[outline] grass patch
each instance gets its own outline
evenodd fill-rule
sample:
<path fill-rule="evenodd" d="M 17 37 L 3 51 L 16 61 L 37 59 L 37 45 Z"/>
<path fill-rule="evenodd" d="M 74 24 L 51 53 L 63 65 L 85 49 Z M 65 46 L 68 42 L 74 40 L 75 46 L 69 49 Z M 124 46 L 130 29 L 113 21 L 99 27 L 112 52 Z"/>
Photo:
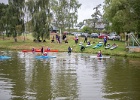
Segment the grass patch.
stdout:
<path fill-rule="evenodd" d="M 2 39 L 2 37 L 0 37 L 0 49 L 9 50 L 31 50 L 34 46 L 34 48 L 39 49 L 43 46 L 45 48 L 50 47 L 52 49 L 57 49 L 61 52 L 66 52 L 69 50 L 67 50 L 69 46 L 72 47 L 73 52 L 81 52 L 80 49 L 80 48 L 79 44 L 75 44 L 74 37 L 75 36 L 69 35 L 67 36 L 68 42 L 68 44 L 64 43 L 65 42 L 60 43 L 60 44 L 55 41 L 55 43 L 51 43 L 51 40 L 46 40 L 46 42 L 33 42 L 33 36 L 32 38 L 31 34 L 29 34 L 25 36 L 25 42 L 24 40 L 24 36 L 20 36 L 17 38 L 18 42 L 14 42 L 14 39 L 12 38 L 5 38 L 5 40 Z M 111 46 L 114 42 L 115 43 L 119 46 L 117 48 L 113 50 L 103 48 L 105 47 L 103 46 L 99 48 L 93 49 L 93 45 L 94 47 L 98 42 L 103 41 L 103 39 L 99 39 L 89 38 L 87 39 L 91 41 L 92 46 L 87 48 L 82 52 L 85 53 L 97 54 L 97 53 L 100 49 L 104 55 L 116 56 L 133 57 L 140 57 L 140 53 L 136 53 L 134 52 L 132 53 L 128 52 L 128 51 L 125 47 L 125 42 L 120 41 L 116 41 L 108 40 L 107 44 L 108 43 L 111 44 Z M 79 42 L 84 42 L 84 38 L 83 37 L 79 37 Z M 83 44 L 86 45 L 86 43 Z"/>

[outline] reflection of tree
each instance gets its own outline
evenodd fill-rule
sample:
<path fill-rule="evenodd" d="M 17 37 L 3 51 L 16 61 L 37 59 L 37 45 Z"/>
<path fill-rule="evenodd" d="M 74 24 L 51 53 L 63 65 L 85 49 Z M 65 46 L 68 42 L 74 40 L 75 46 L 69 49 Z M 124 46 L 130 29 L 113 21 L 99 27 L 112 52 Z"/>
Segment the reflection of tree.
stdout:
<path fill-rule="evenodd" d="M 140 89 L 139 89 L 135 87 L 139 87 L 140 82 L 138 78 L 139 74 L 140 73 L 133 73 L 138 71 L 134 71 L 138 69 L 136 69 L 129 65 L 128 61 L 122 60 L 122 58 L 116 58 L 118 59 L 114 59 L 114 61 L 110 61 L 109 65 L 108 66 L 105 71 L 106 75 L 104 79 L 104 92 L 107 94 L 103 97 L 110 99 L 122 99 L 123 97 L 123 100 L 128 100 L 126 99 L 131 98 L 133 100 L 137 100 L 140 96 L 137 96 L 139 95 L 134 93 L 138 93 L 140 90 Z"/>
<path fill-rule="evenodd" d="M 53 97 L 68 97 L 72 99 L 78 98 L 77 97 L 77 76 L 75 70 L 76 72 L 75 66 L 73 66 L 74 62 L 70 60 L 58 60 L 55 62 L 57 65 L 58 66 L 54 69 L 53 70 L 53 71 L 52 74 L 53 72 L 52 79 L 53 77 L 52 81 L 53 79 L 52 85 L 54 93 L 53 91 Z"/>
<path fill-rule="evenodd" d="M 51 81 L 50 83 L 51 79 L 50 67 L 50 63 L 47 63 L 47 65 L 43 65 L 45 64 L 41 62 L 37 62 L 35 66 L 36 66 L 33 72 L 34 72 L 32 78 L 33 79 L 31 85 L 31 90 L 34 90 L 36 94 L 36 99 L 39 100 L 44 100 L 44 99 L 48 100 L 52 98 L 51 95 L 52 97 L 51 92 Z"/>
<path fill-rule="evenodd" d="M 130 63 L 126 58 L 124 59 L 118 57 L 116 58 L 97 60 L 99 59 L 91 59 L 88 55 L 72 54 L 67 58 L 62 59 L 56 58 L 58 59 L 52 59 L 48 62 L 37 60 L 34 59 L 32 54 L 28 54 L 24 56 L 23 52 L 18 54 L 16 53 L 11 53 L 12 59 L 6 61 L 0 62 L 0 76 L 2 81 L 0 81 L 0 85 L 1 85 L 0 90 L 10 90 L 9 96 L 11 96 L 13 100 L 14 99 L 34 99 L 38 100 L 61 99 L 73 100 L 78 98 L 79 99 L 83 98 L 89 96 L 89 98 L 98 97 L 98 98 L 115 99 L 121 99 L 128 100 L 129 97 L 133 100 L 137 100 L 140 98 L 139 93 L 140 90 L 139 85 L 140 84 L 139 77 L 139 65 L 133 64 L 132 64 L 135 59 L 132 60 L 131 61 L 129 57 Z M 8 83 L 8 85 L 6 84 L 1 83 L 4 80 L 5 83 Z M 10 54 L 6 53 L 4 54 L 8 55 Z M 1 95 L 4 92 L 1 92 L 0 97 Z M 103 85 L 105 87 L 102 87 L 102 83 Z M 87 93 L 87 94 L 85 97 L 85 93 Z M 2 87 L 6 87 L 6 89 L 4 88 Z M 91 93 L 88 92 L 90 91 Z M 98 94 L 100 95 L 95 95 Z M 103 95 L 104 97 L 101 96 Z"/>
<path fill-rule="evenodd" d="M 12 59 L 5 62 L 6 63 L 7 63 L 5 68 L 5 65 L 0 64 L 1 65 L 1 69 L 2 69 L 4 70 L 0 70 L 0 73 L 4 75 L 4 76 L 1 77 L 7 78 L 12 81 L 11 82 L 10 84 L 12 85 L 11 91 L 12 91 L 11 95 L 17 96 L 21 97 L 25 95 L 24 90 L 25 92 L 25 71 L 24 64 L 21 65 L 16 53 L 14 53 L 10 56 L 12 56 Z"/>
<path fill-rule="evenodd" d="M 12 60 L 6 61 L 6 68 L 4 64 L 3 66 L 5 67 L 0 66 L 2 67 L 0 69 L 4 69 L 2 70 L 0 70 L 0 73 L 3 73 L 4 77 L 9 79 L 12 82 L 9 84 L 14 85 L 10 88 L 12 92 L 13 93 L 8 95 L 15 96 L 15 98 L 27 98 L 31 99 L 35 98 L 37 100 L 47 100 L 52 98 L 51 91 L 51 82 L 50 66 L 49 68 L 50 64 L 51 63 L 47 63 L 46 65 L 42 62 L 40 61 L 35 63 L 35 66 L 33 62 L 34 62 L 33 57 L 31 58 L 32 55 L 30 54 L 25 54 L 25 56 L 21 54 L 13 53 L 12 56 Z"/>

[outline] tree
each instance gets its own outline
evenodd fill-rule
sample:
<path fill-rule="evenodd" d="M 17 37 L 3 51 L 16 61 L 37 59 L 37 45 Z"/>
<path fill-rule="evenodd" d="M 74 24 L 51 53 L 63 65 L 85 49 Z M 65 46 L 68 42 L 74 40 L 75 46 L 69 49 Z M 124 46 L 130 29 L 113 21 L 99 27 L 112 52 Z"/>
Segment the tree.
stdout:
<path fill-rule="evenodd" d="M 81 29 L 81 27 L 85 24 L 82 22 L 80 22 L 75 26 L 78 27 Z"/>
<path fill-rule="evenodd" d="M 140 0 L 132 0 L 134 1 L 129 0 L 131 7 L 131 12 L 133 12 L 133 19 L 136 24 L 136 30 L 139 34 L 140 35 L 139 31 L 140 33 Z"/>
<path fill-rule="evenodd" d="M 75 26 L 73 25 L 77 23 L 78 13 L 78 8 L 82 5 L 76 0 L 53 0 L 53 2 L 51 4 L 51 8 L 53 12 L 55 23 L 52 24 L 57 27 L 61 30 L 63 31 L 66 27 L 67 28 L 71 29 L 69 28 Z"/>
<path fill-rule="evenodd" d="M 95 28 L 95 24 L 99 21 L 97 20 L 101 19 L 102 15 L 99 9 L 101 6 L 101 4 L 98 5 L 92 9 L 96 11 L 91 15 L 92 17 L 91 22 L 93 23 L 92 27 L 93 25 L 93 31 Z"/>
<path fill-rule="evenodd" d="M 139 15 L 140 10 L 139 5 L 140 5 L 140 1 L 138 0 L 112 0 L 114 1 L 110 0 L 105 0 L 104 11 L 105 11 L 104 16 L 105 20 L 109 22 L 111 26 L 111 30 L 114 31 L 118 32 L 116 33 L 125 32 L 129 32 L 131 31 L 138 32 L 140 27 L 139 25 L 140 19 Z"/>
<path fill-rule="evenodd" d="M 44 40 L 47 38 L 49 39 L 49 34 L 50 36 L 49 31 L 50 27 L 51 19 L 50 19 L 52 15 L 50 12 L 50 8 L 49 5 L 50 1 L 48 0 L 36 0 L 38 1 L 34 0 L 28 0 L 27 4 L 26 2 L 27 8 L 27 9 L 29 12 L 33 28 L 33 36 L 38 40 L 40 40 L 40 37 L 43 41 Z"/>
<path fill-rule="evenodd" d="M 19 1 L 15 0 L 9 0 L 8 3 L 9 1 L 9 5 L 7 9 L 6 16 L 6 32 L 8 36 L 13 36 L 15 41 L 16 42 L 17 42 L 17 38 L 16 38 L 17 36 L 22 34 L 23 31 L 24 33 L 24 11 L 23 13 L 24 4 L 25 0 L 17 0 Z"/>
<path fill-rule="evenodd" d="M 84 26 L 86 27 L 83 27 L 82 32 L 87 33 L 91 33 L 92 29 L 88 26 Z"/>
<path fill-rule="evenodd" d="M 0 33 L 2 33 L 3 35 L 3 41 L 4 39 L 4 33 L 6 24 L 6 12 L 8 5 L 3 4 L 5 3 L 0 3 Z"/>

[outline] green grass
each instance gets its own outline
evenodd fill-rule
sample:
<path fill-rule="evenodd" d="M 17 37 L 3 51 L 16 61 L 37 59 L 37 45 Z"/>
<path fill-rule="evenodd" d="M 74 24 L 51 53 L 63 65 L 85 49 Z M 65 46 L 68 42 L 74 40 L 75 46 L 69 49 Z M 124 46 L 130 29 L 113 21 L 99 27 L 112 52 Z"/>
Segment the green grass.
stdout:
<path fill-rule="evenodd" d="M 9 50 L 22 50 L 26 49 L 27 50 L 31 50 L 34 46 L 34 48 L 39 49 L 43 46 L 45 48 L 50 47 L 50 49 L 57 49 L 61 52 L 67 52 L 68 45 L 69 46 L 73 48 L 73 52 L 81 52 L 80 50 L 80 46 L 77 44 L 75 44 L 74 37 L 74 36 L 69 35 L 68 37 L 67 35 L 68 41 L 69 43 L 67 44 L 63 42 L 61 43 L 60 44 L 55 42 L 56 43 L 51 43 L 51 41 L 49 40 L 45 40 L 47 41 L 43 43 L 43 42 L 40 43 L 36 42 L 38 43 L 33 42 L 33 39 L 31 35 L 29 33 L 25 38 L 25 42 L 24 40 L 23 42 L 24 38 L 25 37 L 21 36 L 17 38 L 18 42 L 14 42 L 14 39 L 12 38 L 5 38 L 5 40 L 2 39 L 2 37 L 0 37 L 0 49 Z M 103 48 L 105 47 L 103 46 L 99 48 L 94 49 L 91 47 L 95 46 L 99 41 L 103 41 L 102 39 L 98 39 L 88 38 L 89 41 L 90 39 L 92 46 L 87 48 L 82 52 L 87 53 L 97 54 L 97 53 L 100 49 L 104 55 L 117 56 L 134 57 L 140 57 L 140 53 L 134 53 L 136 52 L 130 53 L 129 53 L 125 47 L 125 42 L 117 41 L 108 40 L 108 44 L 109 42 L 112 46 L 113 43 L 115 43 L 119 46 L 117 48 L 113 50 Z M 84 38 L 80 37 L 79 38 L 79 42 L 83 42 L 84 40 Z M 86 45 L 86 43 L 83 44 Z"/>

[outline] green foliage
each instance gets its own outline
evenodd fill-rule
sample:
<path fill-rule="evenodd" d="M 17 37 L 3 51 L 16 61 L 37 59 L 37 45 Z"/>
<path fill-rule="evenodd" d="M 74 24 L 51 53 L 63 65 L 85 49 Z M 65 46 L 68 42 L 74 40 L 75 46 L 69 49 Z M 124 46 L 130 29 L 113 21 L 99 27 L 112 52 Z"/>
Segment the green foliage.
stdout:
<path fill-rule="evenodd" d="M 50 12 L 49 3 L 51 1 L 47 0 L 37 0 L 39 1 L 34 0 L 30 0 L 26 3 L 27 7 L 27 8 L 31 17 L 31 22 L 33 29 L 33 33 L 34 39 L 35 37 L 38 41 L 41 37 L 42 40 L 45 40 L 47 37 L 49 40 L 49 30 L 51 19 L 50 21 L 51 16 Z"/>
<path fill-rule="evenodd" d="M 116 31 L 117 33 L 126 32 L 134 31 L 135 32 L 139 32 L 140 26 L 139 24 L 140 20 L 140 16 L 139 18 L 140 12 L 140 1 L 138 0 L 105 0 L 104 11 L 105 11 L 104 15 L 104 19 L 109 23 L 111 23 L 110 27 L 111 31 Z M 107 25 L 109 25 L 108 23 Z M 109 28 L 108 26 L 107 28 Z"/>
<path fill-rule="evenodd" d="M 87 33 L 91 33 L 92 31 L 92 30 L 89 26 L 85 26 L 84 28 L 83 26 L 82 32 Z"/>
<path fill-rule="evenodd" d="M 28 40 L 24 42 L 23 41 L 22 36 L 16 38 L 20 38 L 19 39 L 18 43 L 13 43 L 11 39 L 12 38 L 7 38 L 7 41 L 5 41 L 1 40 L 2 37 L 0 37 L 0 45 L 0 49 L 11 50 L 18 50 L 20 51 L 24 49 L 26 50 L 30 50 L 34 47 L 35 48 L 41 48 L 42 46 L 45 47 L 47 46 L 53 50 L 58 49 L 60 53 L 61 52 L 67 52 L 67 50 L 68 46 L 72 47 L 73 52 L 82 52 L 80 51 L 80 47 L 77 43 L 76 45 L 74 39 L 73 41 L 74 36 L 70 36 L 69 34 L 68 39 L 68 44 L 67 44 L 63 42 L 60 44 L 56 43 L 58 42 L 53 43 L 49 43 L 52 41 L 48 40 L 45 40 L 48 42 L 42 43 L 44 42 L 40 43 L 33 42 L 33 37 L 32 39 L 31 34 L 27 34 L 27 36 Z M 118 46 L 117 48 L 113 50 L 103 48 L 105 47 L 103 46 L 99 48 L 93 49 L 94 46 L 100 41 L 102 41 L 102 39 L 98 39 L 88 38 L 88 40 L 90 40 L 93 44 L 92 46 L 85 49 L 82 53 L 86 53 L 97 54 L 98 51 L 101 50 L 103 55 L 118 56 L 139 57 L 140 59 L 140 53 L 132 52 L 134 53 L 127 52 L 125 46 L 125 42 L 120 41 L 116 41 L 108 40 L 108 43 L 112 45 L 112 44 L 116 43 Z M 83 42 L 84 41 L 84 37 L 79 37 L 79 42 Z M 88 45 L 86 44 L 88 43 L 83 43 L 84 46 Z M 60 47 L 61 45 L 61 49 Z"/>
<path fill-rule="evenodd" d="M 25 31 L 25 26 L 28 25 L 28 27 L 26 27 L 27 30 L 33 31 L 34 35 L 33 35 L 36 39 L 40 39 L 45 40 L 46 38 L 49 39 L 50 37 L 50 28 L 53 24 L 54 25 L 62 30 L 62 31 L 67 28 L 70 32 L 71 27 L 72 29 L 74 25 L 75 24 L 77 23 L 78 13 L 78 8 L 82 5 L 76 0 L 8 0 L 8 5 L 0 4 L 0 32 L 6 31 L 6 35 L 8 36 L 12 36 L 16 39 L 17 36 L 22 34 Z M 30 21 L 29 22 L 25 22 L 25 15 L 29 16 Z M 23 24 L 27 23 L 26 24 L 26 25 Z"/>
<path fill-rule="evenodd" d="M 98 5 L 92 9 L 96 11 L 90 16 L 92 16 L 92 20 L 91 21 L 93 24 L 93 28 L 95 28 L 95 23 L 99 22 L 98 21 L 98 18 L 99 20 L 102 16 L 102 15 L 99 9 L 101 6 L 101 4 Z"/>
<path fill-rule="evenodd" d="M 5 3 L 0 3 L 0 32 L 3 32 L 4 30 L 5 23 L 6 19 L 6 15 L 5 17 L 6 13 L 6 12 L 8 5 L 3 4 Z"/>
<path fill-rule="evenodd" d="M 1 13 L 0 15 L 2 15 L 0 18 L 0 24 L 3 26 L 0 26 L 1 31 L 5 31 L 7 36 L 13 36 L 15 39 L 16 42 L 18 40 L 16 40 L 17 35 L 21 35 L 21 34 L 24 30 L 24 17 L 23 19 L 24 15 L 23 12 L 24 4 L 25 0 L 21 0 L 17 1 L 9 0 L 8 2 L 10 3 L 7 5 L 2 4 L 3 6 L 2 10 L 1 8 L 2 11 L 0 11 Z"/>
<path fill-rule="evenodd" d="M 53 0 L 55 1 L 51 2 L 51 6 L 52 4 L 51 8 L 55 17 L 55 22 L 53 24 L 54 26 L 59 27 L 59 29 L 63 30 L 62 31 L 67 28 L 70 30 L 70 28 L 72 28 L 75 26 L 73 25 L 77 23 L 78 14 L 77 16 L 78 12 L 78 8 L 82 5 L 80 4 L 79 3 L 79 2 L 75 0 Z"/>

